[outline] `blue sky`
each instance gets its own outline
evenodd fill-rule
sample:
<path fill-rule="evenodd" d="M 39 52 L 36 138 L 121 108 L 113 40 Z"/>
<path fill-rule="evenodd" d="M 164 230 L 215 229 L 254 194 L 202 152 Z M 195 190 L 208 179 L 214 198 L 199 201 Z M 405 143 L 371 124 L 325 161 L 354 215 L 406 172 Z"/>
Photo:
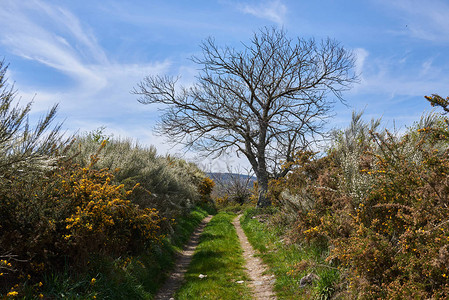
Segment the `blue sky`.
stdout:
<path fill-rule="evenodd" d="M 290 37 L 334 38 L 357 55 L 357 70 L 360 74 L 360 83 L 344 94 L 349 106 L 337 105 L 335 109 L 336 115 L 328 126 L 342 128 L 348 125 L 352 111 L 365 109 L 365 119 L 382 117 L 386 126 L 404 128 L 420 118 L 422 113 L 431 109 L 422 96 L 437 93 L 443 96 L 449 96 L 449 3 L 443 0 L 367 0 L 363 1 L 335 0 L 312 1 L 298 0 L 237 1 L 229 0 L 207 1 L 187 1 L 135 0 L 131 1 L 51 0 L 3 0 L 0 15 L 0 55 L 9 65 L 8 77 L 18 90 L 19 97 L 23 103 L 34 101 L 32 117 L 36 118 L 46 112 L 55 102 L 60 104 L 58 121 L 64 121 L 64 127 L 68 132 L 93 130 L 105 125 L 107 133 L 137 139 L 144 145 L 155 145 L 160 154 L 180 152 L 179 148 L 169 146 L 163 138 L 152 135 L 152 129 L 159 116 L 157 107 L 141 105 L 130 91 L 147 75 L 158 74 L 181 75 L 183 84 L 192 84 L 198 67 L 188 60 L 192 55 L 200 54 L 199 43 L 209 36 L 215 37 L 217 44 L 241 47 L 241 42 L 247 42 L 253 33 L 263 26 L 283 26 Z M 223 169 L 223 162 L 212 162 L 212 169 Z M 229 158 L 227 162 L 238 163 L 238 158 Z"/>

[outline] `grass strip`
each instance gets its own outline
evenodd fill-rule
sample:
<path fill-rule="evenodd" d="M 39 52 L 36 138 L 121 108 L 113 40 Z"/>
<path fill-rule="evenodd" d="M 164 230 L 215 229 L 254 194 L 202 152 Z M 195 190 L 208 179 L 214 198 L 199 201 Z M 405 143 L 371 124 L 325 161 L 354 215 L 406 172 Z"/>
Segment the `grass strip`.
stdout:
<path fill-rule="evenodd" d="M 102 257 L 93 257 L 86 272 L 79 273 L 75 271 L 67 269 L 63 272 L 50 274 L 44 280 L 41 292 L 44 297 L 54 299 L 152 299 L 157 291 L 162 285 L 173 267 L 176 252 L 181 250 L 183 246 L 189 239 L 193 231 L 210 212 L 197 206 L 187 215 L 178 219 L 172 235 L 168 238 L 164 239 L 163 243 L 156 245 L 147 253 L 139 255 L 119 258 L 113 260 Z M 25 299 L 32 298 L 33 291 L 30 287 L 29 296 Z"/>
<path fill-rule="evenodd" d="M 200 241 L 186 275 L 186 282 L 177 292 L 175 298 L 180 299 L 251 299 L 251 293 L 249 288 L 246 284 L 248 278 L 244 270 L 244 259 L 242 255 L 242 249 L 235 229 L 231 222 L 237 216 L 231 213 L 219 212 L 208 224 L 200 237 Z M 200 274 L 208 276 L 200 279 Z M 244 283 L 237 283 L 242 280 Z"/>
<path fill-rule="evenodd" d="M 275 274 L 276 280 L 274 289 L 279 299 L 330 299 L 334 291 L 334 284 L 339 278 L 339 271 L 327 264 L 324 259 L 327 255 L 326 250 L 321 247 L 311 245 L 285 244 L 282 238 L 285 228 L 274 226 L 268 226 L 259 220 L 258 216 L 264 215 L 266 219 L 266 212 L 259 209 L 252 208 L 245 211 L 241 219 L 241 225 L 251 245 L 261 253 L 261 257 L 268 266 L 271 273 Z M 314 273 L 320 278 L 311 285 L 300 287 L 300 280 L 309 273 Z"/>

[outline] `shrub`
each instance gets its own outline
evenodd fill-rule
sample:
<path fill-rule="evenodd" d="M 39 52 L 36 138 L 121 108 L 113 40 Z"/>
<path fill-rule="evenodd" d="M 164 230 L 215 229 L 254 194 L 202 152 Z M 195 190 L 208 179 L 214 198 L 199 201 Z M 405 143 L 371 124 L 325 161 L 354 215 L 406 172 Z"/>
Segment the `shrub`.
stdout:
<path fill-rule="evenodd" d="M 244 176 L 242 171 L 238 168 L 234 170 L 228 165 L 226 173 L 213 173 L 212 177 L 216 184 L 214 189 L 212 195 L 217 205 L 224 209 L 231 206 L 236 208 L 240 205 L 241 206 L 250 202 L 252 194 L 252 186 L 256 180 L 247 169 Z"/>
<path fill-rule="evenodd" d="M 86 253 L 105 253 L 109 255 L 119 255 L 123 253 L 136 253 L 145 248 L 151 243 L 159 239 L 159 224 L 161 220 L 156 209 L 141 208 L 126 198 L 134 191 L 124 189 L 123 185 L 112 185 L 113 174 L 106 170 L 95 170 L 90 167 L 84 168 L 78 167 L 58 175 L 61 181 L 60 191 L 62 191 L 58 198 L 66 200 L 69 206 L 75 208 L 65 220 L 67 233 L 64 237 L 71 249 L 78 248 Z M 78 260 L 83 256 L 78 253 L 76 256 Z"/>
<path fill-rule="evenodd" d="M 0 298 L 9 297 L 39 298 L 45 278 L 57 277 L 65 271 L 82 274 L 81 278 L 86 278 L 91 268 L 101 260 L 112 262 L 122 257 L 137 256 L 159 248 L 159 242 L 171 229 L 171 223 L 164 216 L 179 215 L 189 210 L 193 205 L 209 195 L 213 183 L 206 180 L 204 174 L 194 165 L 177 158 L 157 156 L 154 148 L 144 148 L 127 141 L 116 140 L 104 136 L 101 129 L 78 139 L 75 143 L 71 137 L 65 139 L 59 132 L 61 125 L 49 128 L 56 114 L 56 105 L 33 127 L 26 121 L 31 108 L 30 102 L 23 108 L 14 104 L 15 91 L 7 85 L 5 77 L 6 67 L 0 61 L 0 264 Z M 84 280 L 76 290 L 86 286 Z M 163 209 L 164 215 L 158 209 Z"/>
<path fill-rule="evenodd" d="M 201 199 L 205 202 L 209 202 L 211 197 L 211 193 L 215 185 L 215 182 L 211 179 L 207 177 L 206 177 L 199 183 L 198 188 L 198 192 L 201 196 Z"/>
<path fill-rule="evenodd" d="M 284 180 L 272 183 L 272 194 L 278 198 L 277 204 L 290 213 L 295 212 L 296 217 L 289 220 L 294 226 L 291 234 L 298 243 L 307 242 L 329 247 L 328 262 L 338 266 L 345 282 L 335 287 L 337 293 L 355 298 L 377 298 L 398 299 L 421 298 L 448 298 L 449 285 L 448 272 L 449 210 L 448 206 L 449 192 L 449 169 L 448 128 L 443 118 L 433 114 L 425 116 L 403 135 L 392 134 L 388 131 L 376 132 L 376 121 L 370 127 L 360 122 L 359 118 L 354 118 L 350 129 L 337 133 L 335 142 L 325 157 L 320 158 L 310 152 L 299 152 L 291 172 Z"/>
<path fill-rule="evenodd" d="M 449 192 L 449 170 L 448 149 L 441 151 L 437 149 L 448 142 L 435 137 L 439 128 L 418 128 L 420 138 L 415 140 L 410 137 L 415 133 L 409 133 L 398 140 L 389 134 L 383 139 L 376 134 L 372 136 L 379 145 L 378 168 L 375 172 L 366 171 L 377 180 L 364 204 L 360 205 L 353 219 L 353 225 L 356 229 L 349 237 L 336 239 L 333 255 L 349 268 L 350 279 L 353 283 L 353 291 L 377 297 L 398 298 L 432 298 L 447 297 L 449 289 L 446 248 L 449 237 L 449 210 L 447 203 Z"/>
<path fill-rule="evenodd" d="M 7 66 L 5 65 L 4 61 L 0 61 L 0 168 L 1 180 L 7 180 L 13 176 L 20 176 L 28 172 L 36 172 L 52 165 L 51 155 L 58 149 L 68 144 L 70 138 L 64 139 L 60 132 L 60 124 L 51 129 L 49 129 L 57 111 L 57 105 L 54 105 L 46 115 L 41 118 L 33 128 L 28 121 L 28 117 L 31 110 L 32 102 L 28 103 L 24 107 L 20 107 L 15 98 L 16 92 L 13 87 L 9 87 L 6 77 Z"/>
<path fill-rule="evenodd" d="M 50 127 L 57 111 L 57 104 L 33 126 L 29 123 L 28 119 L 32 104 L 31 102 L 22 107 L 15 98 L 16 92 L 13 87 L 8 85 L 6 77 L 7 67 L 4 62 L 0 60 L 0 217 L 0 292 L 13 296 L 18 293 L 14 289 L 4 289 L 9 286 L 12 278 L 18 279 L 15 276 L 26 258 L 21 255 L 20 249 L 24 249 L 22 244 L 30 238 L 26 233 L 34 231 L 28 220 L 36 216 L 36 208 L 29 203 L 27 197 L 22 197 L 27 193 L 31 193 L 35 199 L 34 187 L 38 186 L 40 180 L 47 172 L 53 168 L 57 160 L 55 156 L 58 153 L 62 154 L 70 144 L 70 138 L 64 139 L 60 131 L 60 125 L 56 125 L 52 130 Z M 46 231 L 42 230 L 41 234 L 46 236 Z M 38 270 L 39 265 L 32 266 Z M 35 236 L 31 235 L 31 239 Z"/>
<path fill-rule="evenodd" d="M 129 199 L 142 207 L 155 208 L 164 216 L 169 219 L 174 218 L 181 214 L 187 213 L 195 204 L 201 201 L 198 187 L 206 175 L 195 165 L 171 156 L 158 156 L 155 147 L 143 147 L 129 140 L 116 139 L 109 137 L 99 156 L 99 160 L 95 166 L 96 169 L 104 169 L 115 170 L 113 181 L 118 185 L 123 184 L 125 188 L 132 189 L 138 184 Z M 105 136 L 100 133 L 96 133 L 78 137 L 71 153 L 75 157 L 75 162 L 81 165 L 89 164 L 90 156 L 95 154 L 100 143 L 98 139 Z"/>
<path fill-rule="evenodd" d="M 48 172 L 39 181 L 15 180 L 10 182 L 10 192 L 0 195 L 0 209 L 3 217 L 0 221 L 2 232 L 0 236 L 0 250 L 4 253 L 13 253 L 17 261 L 10 267 L 14 270 L 5 279 L 5 283 L 14 282 L 17 275 L 40 278 L 42 270 L 56 272 L 68 264 L 76 269 L 84 270 L 91 255 L 101 255 L 111 257 L 139 253 L 160 239 L 160 226 L 161 218 L 156 210 L 138 207 L 127 198 L 134 192 L 112 183 L 113 174 L 106 170 L 96 170 L 92 168 L 98 157 L 93 156 L 91 165 L 84 167 L 74 165 L 69 161 L 60 161 L 58 167 Z"/>

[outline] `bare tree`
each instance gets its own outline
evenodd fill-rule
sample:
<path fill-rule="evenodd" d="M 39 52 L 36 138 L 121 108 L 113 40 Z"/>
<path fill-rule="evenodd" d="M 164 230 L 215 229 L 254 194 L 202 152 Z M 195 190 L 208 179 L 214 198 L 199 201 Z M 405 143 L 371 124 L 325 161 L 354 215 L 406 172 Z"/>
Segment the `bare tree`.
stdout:
<path fill-rule="evenodd" d="M 253 187 L 254 181 L 253 173 L 251 169 L 247 169 L 243 170 L 239 167 L 235 168 L 227 164 L 227 173 L 212 173 L 211 177 L 216 184 L 214 188 L 214 194 L 220 197 L 228 197 L 231 201 L 236 203 L 243 204 L 248 201 L 251 195 L 251 188 Z"/>
<path fill-rule="evenodd" d="M 141 96 L 138 101 L 144 104 L 162 103 L 163 116 L 156 129 L 159 133 L 188 147 L 217 157 L 228 151 L 235 151 L 246 156 L 256 175 L 259 185 L 259 195 L 258 206 L 262 207 L 272 204 L 266 196 L 269 179 L 285 176 L 288 170 L 280 168 L 283 161 L 291 161 L 295 152 L 306 147 L 323 133 L 323 127 L 336 100 L 344 101 L 341 93 L 348 89 L 356 79 L 354 72 L 354 56 L 333 40 L 327 39 L 317 43 L 314 39 L 289 39 L 285 31 L 275 28 L 264 28 L 253 35 L 249 44 L 243 44 L 242 51 L 228 46 L 218 47 L 212 37 L 202 42 L 202 57 L 193 56 L 192 61 L 201 67 L 196 83 L 190 87 L 177 86 L 177 78 L 165 76 L 147 76 L 132 92 Z M 326 98 L 329 94 L 334 95 L 333 99 Z"/>

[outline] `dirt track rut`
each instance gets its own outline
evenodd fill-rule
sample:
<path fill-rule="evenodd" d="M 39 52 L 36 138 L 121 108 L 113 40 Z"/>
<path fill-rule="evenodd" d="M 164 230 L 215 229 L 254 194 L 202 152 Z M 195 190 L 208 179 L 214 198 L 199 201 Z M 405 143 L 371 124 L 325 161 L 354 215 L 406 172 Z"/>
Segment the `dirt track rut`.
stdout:
<path fill-rule="evenodd" d="M 249 242 L 240 224 L 240 215 L 233 220 L 233 224 L 236 229 L 240 242 L 244 252 L 243 253 L 246 262 L 245 266 L 248 274 L 251 280 L 249 284 L 253 291 L 253 295 L 255 299 L 276 299 L 275 293 L 273 291 L 273 284 L 275 280 L 274 276 L 265 274 L 263 273 L 266 271 L 266 267 L 260 258 L 255 256 L 256 252 L 255 251 Z"/>

